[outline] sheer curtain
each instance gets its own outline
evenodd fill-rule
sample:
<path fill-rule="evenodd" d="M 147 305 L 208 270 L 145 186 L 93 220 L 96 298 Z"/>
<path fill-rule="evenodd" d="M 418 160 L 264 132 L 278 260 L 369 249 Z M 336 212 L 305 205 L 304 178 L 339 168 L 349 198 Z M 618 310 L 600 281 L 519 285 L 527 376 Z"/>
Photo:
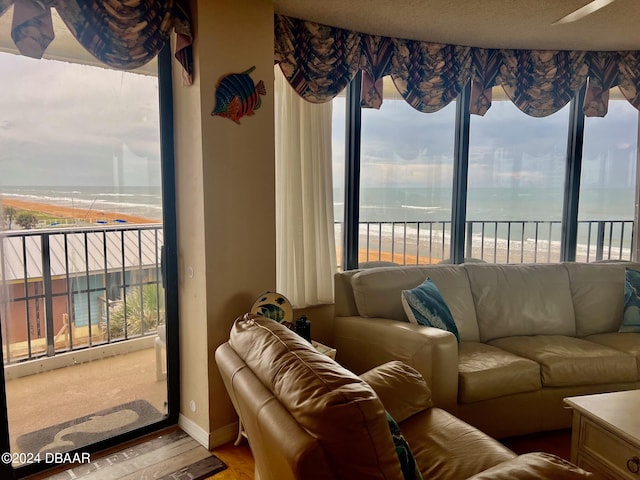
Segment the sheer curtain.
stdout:
<path fill-rule="evenodd" d="M 331 132 L 332 103 L 312 104 L 299 97 L 286 80 L 278 66 L 275 66 L 275 126 L 276 192 L 277 290 L 289 298 L 295 308 L 333 302 L 333 275 L 336 269 L 336 260 L 333 207 Z"/>

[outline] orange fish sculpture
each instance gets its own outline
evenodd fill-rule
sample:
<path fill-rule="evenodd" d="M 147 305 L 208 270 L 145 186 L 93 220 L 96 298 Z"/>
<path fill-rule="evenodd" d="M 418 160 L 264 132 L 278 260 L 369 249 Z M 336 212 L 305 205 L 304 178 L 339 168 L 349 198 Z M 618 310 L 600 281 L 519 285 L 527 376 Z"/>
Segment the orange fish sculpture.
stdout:
<path fill-rule="evenodd" d="M 219 116 L 229 118 L 239 125 L 241 117 L 254 115 L 256 110 L 261 106 L 261 102 L 260 95 L 266 95 L 265 83 L 261 79 L 256 86 L 250 74 L 257 67 L 253 66 L 244 72 L 240 73 L 234 73 L 226 75 L 221 78 L 216 86 L 215 105 L 214 109 L 211 113 L 212 116 Z"/>

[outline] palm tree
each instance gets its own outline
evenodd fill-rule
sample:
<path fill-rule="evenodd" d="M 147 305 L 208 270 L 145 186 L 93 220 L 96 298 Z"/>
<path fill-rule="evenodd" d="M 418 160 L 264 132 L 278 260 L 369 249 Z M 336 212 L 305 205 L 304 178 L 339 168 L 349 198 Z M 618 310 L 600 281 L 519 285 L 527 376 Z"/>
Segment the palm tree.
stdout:
<path fill-rule="evenodd" d="M 110 311 L 109 320 L 109 331 L 111 339 L 125 337 L 125 317 L 126 319 L 126 336 L 129 337 L 139 335 L 151 331 L 155 331 L 157 327 L 164 319 L 164 292 L 158 289 L 158 285 L 154 284 L 147 284 L 133 287 L 127 291 L 126 297 L 126 307 L 124 301 L 120 302 Z"/>
<path fill-rule="evenodd" d="M 29 212 L 23 211 L 18 214 L 16 218 L 16 222 L 24 228 L 26 229 L 30 229 L 36 226 L 38 222 L 37 218 L 34 214 Z"/>
<path fill-rule="evenodd" d="M 3 208 L 3 215 L 6 220 L 8 223 L 8 229 L 11 230 L 12 226 L 13 220 L 15 217 L 17 212 L 16 212 L 15 208 L 11 207 L 5 207 L 7 208 Z"/>

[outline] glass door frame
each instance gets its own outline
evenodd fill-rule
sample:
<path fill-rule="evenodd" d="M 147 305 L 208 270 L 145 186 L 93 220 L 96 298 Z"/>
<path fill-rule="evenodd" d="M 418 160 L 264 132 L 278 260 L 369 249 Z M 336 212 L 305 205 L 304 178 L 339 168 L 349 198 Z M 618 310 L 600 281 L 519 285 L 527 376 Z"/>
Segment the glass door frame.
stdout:
<path fill-rule="evenodd" d="M 180 399 L 179 378 L 179 349 L 177 235 L 173 119 L 172 55 L 170 49 L 170 43 L 168 40 L 158 57 L 158 76 L 160 135 L 164 245 L 162 259 L 162 273 L 165 295 L 166 350 L 167 370 L 166 384 L 167 392 L 168 414 L 163 420 L 90 445 L 68 452 L 72 457 L 74 453 L 87 453 L 92 454 L 178 423 Z M 4 367 L 4 359 L 0 358 L 0 425 L 0 479 L 18 479 L 56 467 L 56 464 L 40 462 L 23 465 L 17 468 L 12 466 L 11 455 Z M 0 344 L 2 341 L 2 334 L 0 330 Z"/>

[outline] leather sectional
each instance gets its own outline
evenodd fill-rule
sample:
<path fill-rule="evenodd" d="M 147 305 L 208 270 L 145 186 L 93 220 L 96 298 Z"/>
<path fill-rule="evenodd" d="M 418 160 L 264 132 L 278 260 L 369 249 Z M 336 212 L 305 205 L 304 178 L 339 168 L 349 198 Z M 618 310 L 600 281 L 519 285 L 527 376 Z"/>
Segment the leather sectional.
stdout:
<path fill-rule="evenodd" d="M 337 273 L 335 277 L 336 291 L 334 341 L 338 362 L 357 373 L 364 371 L 391 360 L 400 360 L 419 371 L 431 387 L 434 403 L 497 438 L 571 427 L 571 411 L 565 408 L 562 401 L 566 396 L 640 388 L 640 333 L 622 333 L 618 331 L 623 318 L 625 271 L 627 267 L 640 270 L 640 264 L 625 262 L 599 263 L 521 264 L 517 265 L 480 264 L 381 267 Z M 409 323 L 401 302 L 401 292 L 421 284 L 428 277 L 436 284 L 452 314 L 459 332 L 460 342 L 449 331 Z"/>

